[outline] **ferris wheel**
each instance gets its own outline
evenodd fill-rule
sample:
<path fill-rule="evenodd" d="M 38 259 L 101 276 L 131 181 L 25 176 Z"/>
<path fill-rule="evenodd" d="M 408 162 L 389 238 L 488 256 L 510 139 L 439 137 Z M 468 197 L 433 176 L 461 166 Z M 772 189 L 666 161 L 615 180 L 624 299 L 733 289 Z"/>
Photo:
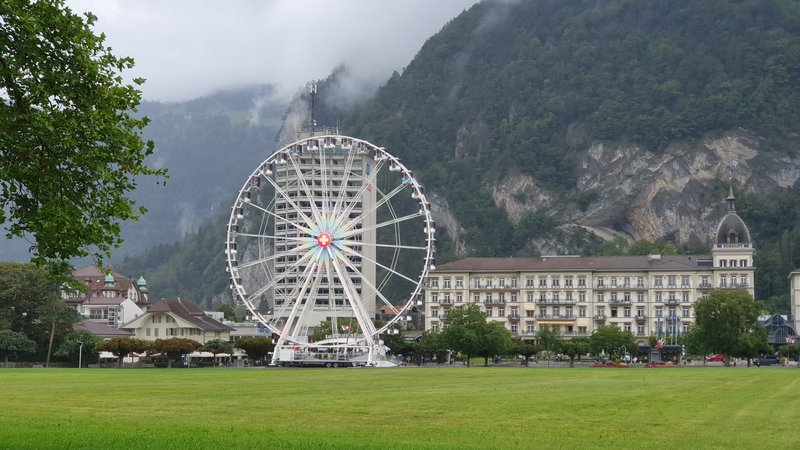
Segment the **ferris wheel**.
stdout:
<path fill-rule="evenodd" d="M 386 352 L 379 337 L 385 333 L 395 333 L 409 319 L 408 312 L 415 304 L 421 304 L 422 286 L 429 270 L 434 268 L 435 226 L 423 188 L 409 169 L 383 148 L 362 140 L 336 134 L 307 137 L 277 150 L 253 171 L 239 192 L 233 207 L 228 225 L 226 242 L 227 266 L 235 299 L 249 309 L 265 331 L 278 338 L 271 363 L 281 365 L 315 365 L 334 366 L 377 365 Z"/>

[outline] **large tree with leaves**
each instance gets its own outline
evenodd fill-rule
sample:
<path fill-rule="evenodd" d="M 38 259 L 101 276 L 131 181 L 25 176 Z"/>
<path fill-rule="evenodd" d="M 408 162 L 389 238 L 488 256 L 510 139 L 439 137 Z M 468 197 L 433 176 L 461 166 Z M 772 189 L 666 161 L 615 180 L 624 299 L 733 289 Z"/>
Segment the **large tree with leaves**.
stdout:
<path fill-rule="evenodd" d="M 71 331 L 74 323 L 80 318 L 60 298 L 60 284 L 41 269 L 32 264 L 0 263 L 0 328 L 23 333 L 29 338 L 35 341 L 39 350 L 51 349 L 53 344 L 57 346 L 61 339 Z"/>
<path fill-rule="evenodd" d="M 156 352 L 166 355 L 168 360 L 168 368 L 171 368 L 174 360 L 176 360 L 185 354 L 191 353 L 198 349 L 201 345 L 199 342 L 189 339 L 181 338 L 170 338 L 166 339 L 158 339 L 153 342 L 152 349 Z"/>
<path fill-rule="evenodd" d="M 602 352 L 612 357 L 617 356 L 621 356 L 626 352 L 632 352 L 636 347 L 635 339 L 631 333 L 626 331 L 622 331 L 617 325 L 606 325 L 596 328 L 589 338 L 589 347 L 592 353 L 599 356 Z"/>
<path fill-rule="evenodd" d="M 149 350 L 153 346 L 151 342 L 139 339 L 128 337 L 118 337 L 102 341 L 96 344 L 95 350 L 100 351 L 106 351 L 115 355 L 118 359 L 118 366 L 123 367 L 123 358 L 127 355 L 133 352 L 140 353 Z"/>
<path fill-rule="evenodd" d="M 66 358 L 77 363 L 80 363 L 79 367 L 86 364 L 96 363 L 99 359 L 99 355 L 95 347 L 102 339 L 86 330 L 76 330 L 67 334 L 59 346 L 55 351 L 55 355 L 59 357 Z"/>
<path fill-rule="evenodd" d="M 493 355 L 505 353 L 513 347 L 513 340 L 509 331 L 499 322 L 487 322 L 486 317 L 477 304 L 466 304 L 452 308 L 447 313 L 445 326 L 442 331 L 442 338 L 450 350 L 460 352 L 466 357 L 468 366 L 470 362 L 470 357 L 479 355 L 485 357 L 485 365 L 488 365 L 488 358 Z"/>
<path fill-rule="evenodd" d="M 730 356 L 750 358 L 769 349 L 766 332 L 763 326 L 758 323 L 758 317 L 760 313 L 760 307 L 746 290 L 715 289 L 710 292 L 708 297 L 698 300 L 695 304 L 695 324 L 687 337 L 691 348 L 706 353 L 718 353 Z"/>
<path fill-rule="evenodd" d="M 10 354 L 23 353 L 32 353 L 36 351 L 36 343 L 27 337 L 24 333 L 12 331 L 7 329 L 0 329 L 0 354 L 3 358 L 4 364 L 8 365 L 8 357 Z"/>
<path fill-rule="evenodd" d="M 237 340 L 234 344 L 234 347 L 245 351 L 248 357 L 253 361 L 262 359 L 274 350 L 275 346 L 271 338 L 263 337 L 248 337 Z"/>
<path fill-rule="evenodd" d="M 32 241 L 31 254 L 35 262 L 52 264 L 56 274 L 65 274 L 69 258 L 91 255 L 102 257 L 119 244 L 120 222 L 136 218 L 145 211 L 127 196 L 136 186 L 136 177 L 140 175 L 166 176 L 165 170 L 147 167 L 144 159 L 153 152 L 153 142 L 143 142 L 140 132 L 148 120 L 133 115 L 142 97 L 136 86 L 144 81 L 136 78 L 132 85 L 124 83 L 121 72 L 134 66 L 131 58 L 115 56 L 105 44 L 105 35 L 96 35 L 91 29 L 97 18 L 89 12 L 84 16 L 76 15 L 59 0 L 5 0 L 0 3 L 0 223 L 7 225 L 9 237 L 23 237 Z"/>

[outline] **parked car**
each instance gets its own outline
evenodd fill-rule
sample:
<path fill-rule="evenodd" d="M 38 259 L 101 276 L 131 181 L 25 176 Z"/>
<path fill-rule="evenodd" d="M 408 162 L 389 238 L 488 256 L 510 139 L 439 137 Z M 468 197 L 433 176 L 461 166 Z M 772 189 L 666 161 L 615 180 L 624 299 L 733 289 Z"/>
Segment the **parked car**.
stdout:
<path fill-rule="evenodd" d="M 725 360 L 725 355 L 719 354 L 714 354 L 716 355 L 707 356 L 704 361 L 711 362 L 724 362 Z"/>
<path fill-rule="evenodd" d="M 757 367 L 764 365 L 774 365 L 779 363 L 779 357 L 776 355 L 767 355 L 759 358 L 755 358 L 753 362 Z"/>

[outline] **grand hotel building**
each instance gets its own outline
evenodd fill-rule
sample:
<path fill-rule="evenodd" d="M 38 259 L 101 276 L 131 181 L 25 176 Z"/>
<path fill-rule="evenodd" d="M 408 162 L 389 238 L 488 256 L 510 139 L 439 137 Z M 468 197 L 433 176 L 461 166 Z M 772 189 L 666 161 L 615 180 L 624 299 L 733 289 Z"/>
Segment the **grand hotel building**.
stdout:
<path fill-rule="evenodd" d="M 599 326 L 614 324 L 625 331 L 630 331 L 639 342 L 644 342 L 649 335 L 676 336 L 686 332 L 694 320 L 693 304 L 713 288 L 732 289 L 746 289 L 752 295 L 754 291 L 753 245 L 747 227 L 735 211 L 735 199 L 731 190 L 727 199 L 728 211 L 718 225 L 710 255 L 660 255 L 604 257 L 548 256 L 529 258 L 469 258 L 441 265 L 429 273 L 425 299 L 425 324 L 427 330 L 439 330 L 445 325 L 447 311 L 452 307 L 469 302 L 478 304 L 489 320 L 500 321 L 517 337 L 532 337 L 543 327 L 556 327 L 564 337 L 588 336 Z"/>

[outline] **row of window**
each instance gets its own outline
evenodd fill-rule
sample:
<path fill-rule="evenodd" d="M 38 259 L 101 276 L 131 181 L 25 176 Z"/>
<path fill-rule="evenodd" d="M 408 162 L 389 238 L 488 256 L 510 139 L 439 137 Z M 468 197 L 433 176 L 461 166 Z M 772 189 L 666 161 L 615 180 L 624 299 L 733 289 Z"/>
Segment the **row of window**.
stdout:
<path fill-rule="evenodd" d="M 688 333 L 689 323 L 682 323 L 680 324 L 666 324 L 658 329 L 651 331 L 654 333 L 667 335 L 669 336 Z M 575 327 L 572 325 L 564 325 L 563 329 L 558 326 L 554 326 L 562 336 L 588 336 L 589 334 L 586 326 Z M 539 333 L 535 325 L 530 324 L 525 326 L 524 334 L 533 336 Z M 638 324 L 635 331 L 636 336 L 646 336 L 646 326 Z M 633 324 L 626 322 L 621 324 L 620 328 L 624 331 L 634 333 Z M 508 327 L 513 334 L 519 334 L 519 327 L 515 324 L 508 324 Z M 439 331 L 440 327 L 439 322 L 431 322 L 431 331 Z"/>
<path fill-rule="evenodd" d="M 531 292 L 527 292 L 525 298 L 527 303 L 537 303 L 541 304 L 548 303 L 554 304 L 563 303 L 586 302 L 586 292 L 575 293 L 571 292 L 559 293 L 550 293 L 540 292 L 538 296 Z M 504 293 L 475 293 L 472 298 L 474 303 L 485 303 L 489 304 L 496 303 L 518 303 L 518 295 L 511 292 L 508 296 Z M 672 303 L 687 303 L 691 301 L 691 294 L 687 291 L 681 292 L 654 292 L 653 299 L 656 304 L 665 302 Z M 607 297 L 605 293 L 595 293 L 595 303 L 633 303 L 633 293 L 626 292 L 620 293 L 612 292 Z M 456 303 L 463 303 L 464 297 L 462 293 L 457 293 L 452 296 L 448 293 L 431 292 L 430 297 L 431 303 L 441 303 L 445 304 Z M 644 292 L 637 292 L 635 296 L 636 303 L 644 303 L 648 300 Z"/>
<path fill-rule="evenodd" d="M 597 288 L 637 288 L 642 289 L 646 288 L 645 277 L 613 277 L 597 276 L 595 279 Z M 652 284 L 654 288 L 660 288 L 665 286 L 669 288 L 692 288 L 692 275 L 652 275 Z M 513 288 L 517 288 L 517 279 L 495 278 L 474 278 L 472 284 L 473 289 Z M 525 288 L 537 287 L 544 288 L 561 288 L 561 275 L 542 275 L 535 278 L 531 277 L 525 279 Z M 461 276 L 454 279 L 442 278 L 442 289 L 464 289 L 464 280 Z M 726 262 L 720 259 L 721 267 L 747 267 L 747 259 L 741 259 L 737 265 L 736 259 Z M 439 277 L 433 277 L 428 280 L 428 288 L 439 289 Z M 574 287 L 572 275 L 564 275 L 563 279 L 565 288 Z M 700 287 L 710 284 L 710 275 L 699 275 Z M 586 287 L 586 276 L 581 275 L 576 277 L 577 287 Z M 721 277 L 740 277 L 746 281 L 748 274 L 726 274 Z"/>
<path fill-rule="evenodd" d="M 202 334 L 202 330 L 194 328 L 166 328 L 165 331 L 165 336 L 175 337 L 176 336 L 198 336 Z M 159 337 L 160 332 L 160 328 L 146 328 L 145 332 L 147 337 Z"/>
<path fill-rule="evenodd" d="M 574 309 L 570 307 L 563 308 L 563 313 L 561 307 L 554 307 L 550 308 L 544 307 L 536 310 L 525 310 L 525 318 L 571 318 L 575 317 L 582 318 L 587 317 L 587 307 L 581 307 L 577 308 L 577 316 L 574 315 Z M 609 310 L 611 318 L 624 317 L 629 318 L 634 317 L 642 319 L 648 318 L 644 308 L 637 308 L 633 316 L 634 310 L 630 307 L 622 308 L 616 308 L 612 307 Z M 510 308 L 506 317 L 506 307 L 495 308 L 487 307 L 485 310 L 487 317 L 494 317 L 496 311 L 497 317 L 519 318 L 520 314 L 518 308 Z M 655 313 L 655 318 L 669 317 L 677 317 L 678 313 L 677 308 L 668 308 L 666 317 L 663 308 L 657 306 L 654 311 Z M 691 318 L 691 308 L 686 306 L 681 309 L 681 318 Z M 604 306 L 596 309 L 597 316 L 602 317 L 606 317 Z M 431 317 L 439 317 L 439 308 L 431 308 Z"/>
<path fill-rule="evenodd" d="M 176 323 L 176 320 L 171 316 L 165 314 L 161 314 L 159 315 L 155 315 L 151 316 L 151 323 L 162 323 L 162 319 L 164 323 Z"/>

